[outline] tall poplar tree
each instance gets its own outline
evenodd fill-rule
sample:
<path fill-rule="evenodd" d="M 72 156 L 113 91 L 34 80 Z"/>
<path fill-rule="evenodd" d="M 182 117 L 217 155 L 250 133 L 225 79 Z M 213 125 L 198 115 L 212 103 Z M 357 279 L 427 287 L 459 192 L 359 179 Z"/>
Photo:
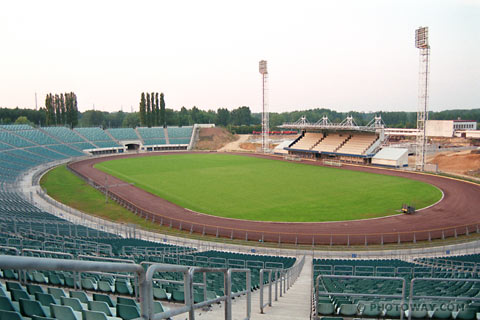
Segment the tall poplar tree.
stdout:
<path fill-rule="evenodd" d="M 150 95 L 147 91 L 146 98 L 146 104 L 147 102 L 146 109 L 146 121 L 147 127 L 151 127 L 151 104 Z"/>
<path fill-rule="evenodd" d="M 166 117 L 165 106 L 164 95 L 162 92 L 160 95 L 160 112 L 159 125 L 166 127 Z"/>
<path fill-rule="evenodd" d="M 146 126 L 146 108 L 145 93 L 143 92 L 142 91 L 140 104 L 139 111 L 140 123 L 142 126 Z"/>
<path fill-rule="evenodd" d="M 159 111 L 159 96 L 158 92 L 156 93 L 155 94 L 155 126 L 159 126 L 160 125 L 159 116 L 160 112 Z"/>

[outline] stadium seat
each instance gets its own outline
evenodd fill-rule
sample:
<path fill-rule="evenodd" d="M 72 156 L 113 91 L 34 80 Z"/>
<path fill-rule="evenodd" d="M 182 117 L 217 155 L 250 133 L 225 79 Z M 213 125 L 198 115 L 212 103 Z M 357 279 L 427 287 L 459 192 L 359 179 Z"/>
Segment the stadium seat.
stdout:
<path fill-rule="evenodd" d="M 85 292 L 81 291 L 70 291 L 69 295 L 71 299 L 72 298 L 76 298 L 80 300 L 80 302 L 85 304 L 88 303 L 89 300 L 88 297 Z"/>
<path fill-rule="evenodd" d="M 48 317 L 51 315 L 48 311 L 48 309 L 44 309 L 38 301 L 29 300 L 23 299 L 19 299 L 19 304 L 20 312 L 23 316 L 30 317 L 35 316 L 33 315 L 44 317 Z"/>
<path fill-rule="evenodd" d="M 333 314 L 335 310 L 333 304 L 329 303 L 319 303 L 318 306 L 318 314 L 323 315 L 329 315 Z"/>
<path fill-rule="evenodd" d="M 117 312 L 117 317 L 119 317 L 123 319 L 124 320 L 142 320 L 138 308 L 130 305 L 117 304 L 116 308 Z"/>
<path fill-rule="evenodd" d="M 61 304 L 65 306 L 69 306 L 75 311 L 81 312 L 84 309 L 79 299 L 77 298 L 73 298 L 61 297 Z"/>
<path fill-rule="evenodd" d="M 49 307 L 50 304 L 58 304 L 58 302 L 54 297 L 52 294 L 37 292 L 36 291 L 35 296 L 36 301 L 40 302 L 42 306 Z"/>
<path fill-rule="evenodd" d="M 52 295 L 55 299 L 60 299 L 62 297 L 66 297 L 66 295 L 63 289 L 61 288 L 48 287 L 47 292 Z"/>
<path fill-rule="evenodd" d="M 10 311 L 0 310 L 0 320 L 21 320 L 25 319 L 17 312 L 15 311 Z"/>
<path fill-rule="evenodd" d="M 52 305 L 54 304 L 50 305 L 51 310 L 51 314 L 57 319 L 66 320 L 82 320 L 82 315 L 74 312 L 74 310 L 69 306 Z"/>
<path fill-rule="evenodd" d="M 89 301 L 88 304 L 88 309 L 92 311 L 102 312 L 106 314 L 107 316 L 112 317 L 115 311 L 115 309 L 110 307 L 109 306 L 106 302 L 102 301 Z"/>
<path fill-rule="evenodd" d="M 7 297 L 0 297 L 0 310 L 7 311 L 18 311 L 14 306 L 11 300 Z"/>
<path fill-rule="evenodd" d="M 96 301 L 101 301 L 106 302 L 109 306 L 110 307 L 115 307 L 115 303 L 113 301 L 110 296 L 102 294 L 94 293 L 93 296 L 93 300 Z"/>

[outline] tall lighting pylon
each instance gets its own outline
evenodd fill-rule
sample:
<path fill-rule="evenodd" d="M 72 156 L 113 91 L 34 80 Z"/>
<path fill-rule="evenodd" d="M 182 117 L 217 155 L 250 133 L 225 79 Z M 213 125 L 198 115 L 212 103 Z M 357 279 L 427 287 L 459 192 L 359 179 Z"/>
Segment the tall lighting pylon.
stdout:
<path fill-rule="evenodd" d="M 268 80 L 267 61 L 262 59 L 259 63 L 259 71 L 262 76 L 262 152 L 265 153 L 269 152 L 270 148 L 269 147 L 269 123 L 268 100 Z"/>
<path fill-rule="evenodd" d="M 419 62 L 419 76 L 418 99 L 417 122 L 417 131 L 418 129 L 416 145 L 416 170 L 420 171 L 424 171 L 426 159 L 426 126 L 428 118 L 428 104 L 429 70 L 429 64 L 430 48 L 428 40 L 428 27 L 419 27 L 415 33 L 415 44 L 416 48 L 420 49 Z"/>

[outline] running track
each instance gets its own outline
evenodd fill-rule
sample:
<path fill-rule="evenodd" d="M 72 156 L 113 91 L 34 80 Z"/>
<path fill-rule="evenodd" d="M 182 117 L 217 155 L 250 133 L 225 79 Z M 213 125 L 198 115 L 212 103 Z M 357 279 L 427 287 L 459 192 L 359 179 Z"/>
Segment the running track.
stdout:
<path fill-rule="evenodd" d="M 366 220 L 334 222 L 302 223 L 264 222 L 222 218 L 194 212 L 176 205 L 134 186 L 125 186 L 109 188 L 115 199 L 134 212 L 152 221 L 183 230 L 222 237 L 260 241 L 307 244 L 363 244 L 409 242 L 455 236 L 480 231 L 480 186 L 466 182 L 437 176 L 371 167 L 343 165 L 343 169 L 399 176 L 426 182 L 436 186 L 444 192 L 444 197 L 441 202 L 414 215 L 402 215 Z M 159 153 L 115 155 L 90 159 L 69 164 L 69 168 L 84 178 L 100 186 L 104 186 L 106 174 L 92 167 L 94 164 L 108 160 L 131 157 L 176 154 L 179 152 L 171 153 L 163 152 Z M 122 181 L 108 174 L 108 184 L 118 184 Z M 277 157 L 250 154 L 241 155 L 268 158 L 284 161 Z M 322 164 L 306 160 L 302 163 L 314 165 Z"/>

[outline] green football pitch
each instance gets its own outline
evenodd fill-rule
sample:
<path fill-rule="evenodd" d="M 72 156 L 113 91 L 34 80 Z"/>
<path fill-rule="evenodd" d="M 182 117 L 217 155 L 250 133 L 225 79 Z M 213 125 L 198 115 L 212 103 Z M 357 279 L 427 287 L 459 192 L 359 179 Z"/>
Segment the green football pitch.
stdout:
<path fill-rule="evenodd" d="M 188 209 L 217 216 L 252 220 L 298 222 L 335 221 L 371 218 L 397 214 L 403 203 L 414 204 L 417 209 L 433 204 L 441 198 L 441 191 L 435 187 L 418 181 L 403 178 L 281 161 L 243 156 L 213 154 L 185 154 L 128 158 L 98 163 L 95 167 L 156 195 Z"/>

